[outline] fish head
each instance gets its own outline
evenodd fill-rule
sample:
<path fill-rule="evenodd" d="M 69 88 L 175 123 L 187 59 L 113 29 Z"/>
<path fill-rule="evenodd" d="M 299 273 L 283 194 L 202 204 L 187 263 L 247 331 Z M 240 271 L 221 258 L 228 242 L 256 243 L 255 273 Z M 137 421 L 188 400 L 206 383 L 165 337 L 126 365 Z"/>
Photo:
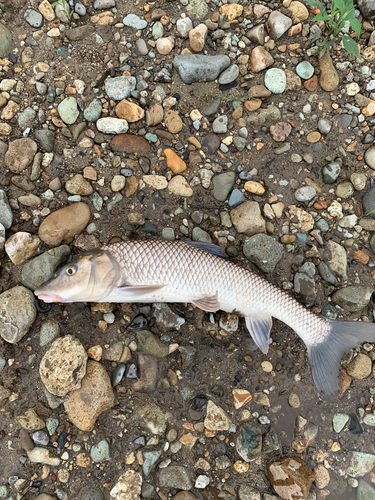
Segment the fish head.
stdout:
<path fill-rule="evenodd" d="M 73 260 L 56 272 L 52 278 L 44 283 L 37 289 L 34 292 L 37 297 L 47 303 L 56 302 L 104 302 L 105 299 L 121 279 L 121 269 L 119 263 L 106 251 L 96 250 L 98 251 L 88 252 Z"/>

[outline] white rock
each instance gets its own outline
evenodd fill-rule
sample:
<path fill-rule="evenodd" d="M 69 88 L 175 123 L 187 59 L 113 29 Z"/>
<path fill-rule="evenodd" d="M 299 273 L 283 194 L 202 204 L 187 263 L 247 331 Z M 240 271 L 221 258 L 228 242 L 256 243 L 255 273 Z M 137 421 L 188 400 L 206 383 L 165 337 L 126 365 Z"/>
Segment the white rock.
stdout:
<path fill-rule="evenodd" d="M 128 123 L 126 120 L 117 118 L 107 117 L 105 118 L 100 118 L 96 123 L 97 129 L 101 132 L 108 134 L 120 134 L 128 132 Z"/>
<path fill-rule="evenodd" d="M 187 38 L 189 35 L 189 31 L 193 29 L 193 25 L 191 20 L 189 17 L 185 17 L 185 18 L 177 20 L 176 27 L 177 25 L 177 30 L 179 33 L 183 38 Z"/>
<path fill-rule="evenodd" d="M 113 192 L 121 191 L 125 186 L 126 180 L 124 176 L 122 175 L 115 175 L 112 180 L 111 183 L 111 188 Z"/>

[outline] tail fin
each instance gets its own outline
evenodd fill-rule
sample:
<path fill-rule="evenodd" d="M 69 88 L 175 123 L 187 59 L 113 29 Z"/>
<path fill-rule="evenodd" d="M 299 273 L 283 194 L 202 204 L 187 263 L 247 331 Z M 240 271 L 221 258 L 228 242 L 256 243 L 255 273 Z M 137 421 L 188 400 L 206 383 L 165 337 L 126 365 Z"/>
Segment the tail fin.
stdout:
<path fill-rule="evenodd" d="M 309 352 L 312 371 L 312 376 L 315 384 L 319 392 L 324 399 L 332 402 L 336 400 L 340 389 L 339 377 L 341 360 L 343 354 L 352 348 L 360 346 L 364 342 L 375 342 L 375 324 L 367 322 L 345 322 L 329 320 L 330 326 L 330 330 L 325 340 L 321 343 L 310 346 Z"/>

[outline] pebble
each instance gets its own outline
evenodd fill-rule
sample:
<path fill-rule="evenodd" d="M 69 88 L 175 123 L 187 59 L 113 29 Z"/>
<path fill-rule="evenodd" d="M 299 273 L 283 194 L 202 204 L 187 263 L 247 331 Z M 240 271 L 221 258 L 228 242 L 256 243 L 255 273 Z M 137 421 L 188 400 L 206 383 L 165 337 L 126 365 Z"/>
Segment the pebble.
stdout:
<path fill-rule="evenodd" d="M 171 149 L 167 148 L 168 149 L 164 149 L 164 154 L 166 157 L 168 166 L 174 173 L 179 174 L 185 171 L 187 167 L 186 163 Z"/>
<path fill-rule="evenodd" d="M 90 453 L 91 459 L 92 457 L 93 462 L 98 463 L 109 461 L 111 460 L 109 446 L 108 442 L 106 440 L 102 440 L 91 448 Z"/>
<path fill-rule="evenodd" d="M 73 97 L 66 97 L 58 106 L 58 110 L 60 117 L 65 124 L 71 125 L 75 123 L 79 115 L 78 107 L 77 104 L 77 100 Z"/>
<path fill-rule="evenodd" d="M 308 494 L 311 485 L 315 478 L 313 471 L 311 470 L 303 460 L 297 457 L 289 457 L 272 463 L 269 467 L 268 471 L 271 484 L 276 493 L 280 495 L 282 499 L 293 498 L 306 498 Z M 298 496 L 294 493 L 297 492 Z"/>
<path fill-rule="evenodd" d="M 122 134 L 127 132 L 129 127 L 127 121 L 123 119 L 108 117 L 104 118 L 97 119 L 96 125 L 97 129 L 101 132 L 108 134 Z"/>
<path fill-rule="evenodd" d="M 4 190 L 0 190 L 0 222 L 5 229 L 9 229 L 12 225 L 13 219 L 13 214 L 9 204 L 6 192 Z"/>
<path fill-rule="evenodd" d="M 184 177 L 180 175 L 176 175 L 176 176 L 172 178 L 170 182 L 168 184 L 168 188 L 170 192 L 178 196 L 186 197 L 190 197 L 193 196 L 193 191 Z"/>
<path fill-rule="evenodd" d="M 375 455 L 369 453 L 357 452 L 355 451 L 348 454 L 348 460 L 349 464 L 346 469 L 346 473 L 350 476 L 355 478 L 363 476 L 372 470 L 375 464 Z"/>
<path fill-rule="evenodd" d="M 84 116 L 85 120 L 91 122 L 95 122 L 100 118 L 102 111 L 102 104 L 100 100 L 99 99 L 95 99 L 85 108 L 84 112 Z"/>
<path fill-rule="evenodd" d="M 223 134 L 227 132 L 228 117 L 226 115 L 222 115 L 215 119 L 212 125 L 213 131 L 216 134 Z"/>
<path fill-rule="evenodd" d="M 330 92 L 334 91 L 338 87 L 339 83 L 339 77 L 337 72 L 329 55 L 325 54 L 319 58 L 319 62 L 320 72 L 319 83 L 323 90 Z"/>
<path fill-rule="evenodd" d="M 332 124 L 328 119 L 320 118 L 318 121 L 318 128 L 320 133 L 326 135 L 331 131 L 332 125 Z"/>
<path fill-rule="evenodd" d="M 372 370 L 372 362 L 370 358 L 365 354 L 359 353 L 350 362 L 347 366 L 347 371 L 350 376 L 356 379 L 363 379 L 367 377 L 371 374 Z"/>
<path fill-rule="evenodd" d="M 303 79 L 306 80 L 310 79 L 313 76 L 314 72 L 314 67 L 307 61 L 303 61 L 296 66 L 296 71 L 298 75 L 299 76 Z"/>
<path fill-rule="evenodd" d="M 276 10 L 271 12 L 268 19 L 268 26 L 272 37 L 277 39 L 281 37 L 292 25 L 292 20 L 280 12 Z"/>
<path fill-rule="evenodd" d="M 144 111 L 141 107 L 134 103 L 126 100 L 122 100 L 116 107 L 115 112 L 118 117 L 132 123 L 138 121 L 144 117 Z"/>
<path fill-rule="evenodd" d="M 32 9 L 28 8 L 25 12 L 24 17 L 25 21 L 31 26 L 35 28 L 40 28 L 43 24 L 43 19 L 42 14 Z"/>
<path fill-rule="evenodd" d="M 236 440 L 236 449 L 238 453 L 245 462 L 250 462 L 256 458 L 261 452 L 262 444 L 261 431 L 259 427 L 253 424 L 248 423 L 244 423 L 240 428 Z"/>
<path fill-rule="evenodd" d="M 284 71 L 280 69 L 276 68 L 272 68 L 266 71 L 264 82 L 265 86 L 269 90 L 274 94 L 280 94 L 284 92 L 286 87 L 286 76 Z"/>
<path fill-rule="evenodd" d="M 242 233 L 248 236 L 254 235 L 258 233 L 265 233 L 265 222 L 261 215 L 259 204 L 256 202 L 250 201 L 246 201 L 242 203 L 235 208 L 231 210 L 230 214 L 232 222 L 237 232 Z"/>
<path fill-rule="evenodd" d="M 10 143 L 8 150 L 5 155 L 5 164 L 10 170 L 16 174 L 18 174 L 25 170 L 31 163 L 37 151 L 37 145 L 32 139 L 28 138 L 23 138 L 21 139 L 17 139 Z"/>
<path fill-rule="evenodd" d="M 297 189 L 295 193 L 295 197 L 298 201 L 302 202 L 306 202 L 311 200 L 315 197 L 317 193 L 315 188 L 310 186 L 304 186 L 298 189 Z"/>
<path fill-rule="evenodd" d="M 56 246 L 62 244 L 68 244 L 72 242 L 75 235 L 78 235 L 88 224 L 90 217 L 90 210 L 86 203 L 74 203 L 68 206 L 58 210 L 49 215 L 42 223 L 39 228 L 38 235 L 42 241 L 51 246 Z"/>
<path fill-rule="evenodd" d="M 364 156 L 366 164 L 370 167 L 370 168 L 375 169 L 375 147 L 371 147 L 367 149 Z"/>
<path fill-rule="evenodd" d="M 32 450 L 27 452 L 28 459 L 33 463 L 40 463 L 53 466 L 58 466 L 62 460 L 60 458 L 55 456 L 49 449 L 43 448 L 36 446 Z"/>
<path fill-rule="evenodd" d="M 131 93 L 136 87 L 136 78 L 131 76 L 118 76 L 120 77 L 111 78 L 105 81 L 105 90 L 109 98 L 120 101 L 129 97 Z"/>
<path fill-rule="evenodd" d="M 330 481 L 330 475 L 327 469 L 321 464 L 320 464 L 315 467 L 314 472 L 315 478 L 314 482 L 317 488 L 322 490 L 327 487 Z"/>
<path fill-rule="evenodd" d="M 114 395 L 111 386 L 111 381 L 104 367 L 95 361 L 89 360 L 87 363 L 86 372 L 81 382 L 81 387 L 69 394 L 69 400 L 64 402 L 64 407 L 71 422 L 82 431 L 87 432 L 92 430 L 99 415 L 114 405 Z"/>
<path fill-rule="evenodd" d="M 353 285 L 341 289 L 335 292 L 332 297 L 332 301 L 337 304 L 344 309 L 353 312 L 359 311 L 368 305 L 373 291 L 371 287 L 358 285 Z"/>
<path fill-rule="evenodd" d="M 246 240 L 243 247 L 243 252 L 245 256 L 265 273 L 269 273 L 273 272 L 277 264 L 281 259 L 283 255 L 283 245 L 278 242 L 275 238 L 264 234 L 255 234 Z"/>
<path fill-rule="evenodd" d="M 0 24 L 0 57 L 4 58 L 7 57 L 10 50 L 12 38 L 11 32 L 9 30 L 4 24 Z"/>
<path fill-rule="evenodd" d="M 253 73 L 258 73 L 263 70 L 273 65 L 274 64 L 274 60 L 270 53 L 260 45 L 252 50 L 250 59 L 251 69 Z M 286 76 L 285 78 L 285 86 L 286 84 Z M 272 78 L 272 72 L 271 74 L 271 80 Z M 285 77 L 285 72 L 284 75 Z"/>
<path fill-rule="evenodd" d="M 223 70 L 225 70 L 231 63 L 230 58 L 226 55 L 207 56 L 195 54 L 196 55 L 180 55 L 175 57 L 173 61 L 173 65 L 182 80 L 186 84 L 190 84 L 196 82 L 206 82 L 215 80 Z"/>
<path fill-rule="evenodd" d="M 123 24 L 126 26 L 133 28 L 135 30 L 141 30 L 147 27 L 147 21 L 140 19 L 137 15 L 133 14 L 128 14 L 123 20 Z"/>
<path fill-rule="evenodd" d="M 146 155 L 150 151 L 151 147 L 148 141 L 142 137 L 138 135 L 128 134 L 119 134 L 112 139 L 111 143 L 111 147 L 112 151 L 117 152 L 128 154 L 133 154 Z"/>
<path fill-rule="evenodd" d="M 35 320 L 37 314 L 33 294 L 26 288 L 19 285 L 0 294 L 0 334 L 4 340 L 10 343 L 17 343 L 26 335 Z"/>
<path fill-rule="evenodd" d="M 333 429 L 336 433 L 340 433 L 345 427 L 346 425 L 349 421 L 349 416 L 346 414 L 339 413 L 334 415 L 332 424 L 333 428 Z"/>
<path fill-rule="evenodd" d="M 172 418 L 172 414 L 170 412 L 163 409 L 154 403 L 146 403 L 139 406 L 135 409 L 134 414 L 134 418 L 137 423 L 148 431 L 155 435 L 160 435 L 164 436 L 167 428 L 168 424 Z"/>
<path fill-rule="evenodd" d="M 142 478 L 141 474 L 133 470 L 128 470 L 122 474 L 115 485 L 110 491 L 110 496 L 115 500 L 138 500 L 141 494 Z"/>

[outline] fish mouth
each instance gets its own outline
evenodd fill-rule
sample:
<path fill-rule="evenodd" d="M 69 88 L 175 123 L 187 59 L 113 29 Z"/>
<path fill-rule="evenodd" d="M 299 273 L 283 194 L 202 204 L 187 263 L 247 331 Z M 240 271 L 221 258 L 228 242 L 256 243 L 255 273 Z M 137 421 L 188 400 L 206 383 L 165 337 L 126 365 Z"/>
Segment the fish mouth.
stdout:
<path fill-rule="evenodd" d="M 43 300 L 46 303 L 50 303 L 59 302 L 63 301 L 63 298 L 57 295 L 52 295 L 54 294 L 48 295 L 46 295 L 42 293 L 41 294 L 37 293 L 39 291 L 34 291 L 35 295 L 37 296 L 39 300 Z"/>

